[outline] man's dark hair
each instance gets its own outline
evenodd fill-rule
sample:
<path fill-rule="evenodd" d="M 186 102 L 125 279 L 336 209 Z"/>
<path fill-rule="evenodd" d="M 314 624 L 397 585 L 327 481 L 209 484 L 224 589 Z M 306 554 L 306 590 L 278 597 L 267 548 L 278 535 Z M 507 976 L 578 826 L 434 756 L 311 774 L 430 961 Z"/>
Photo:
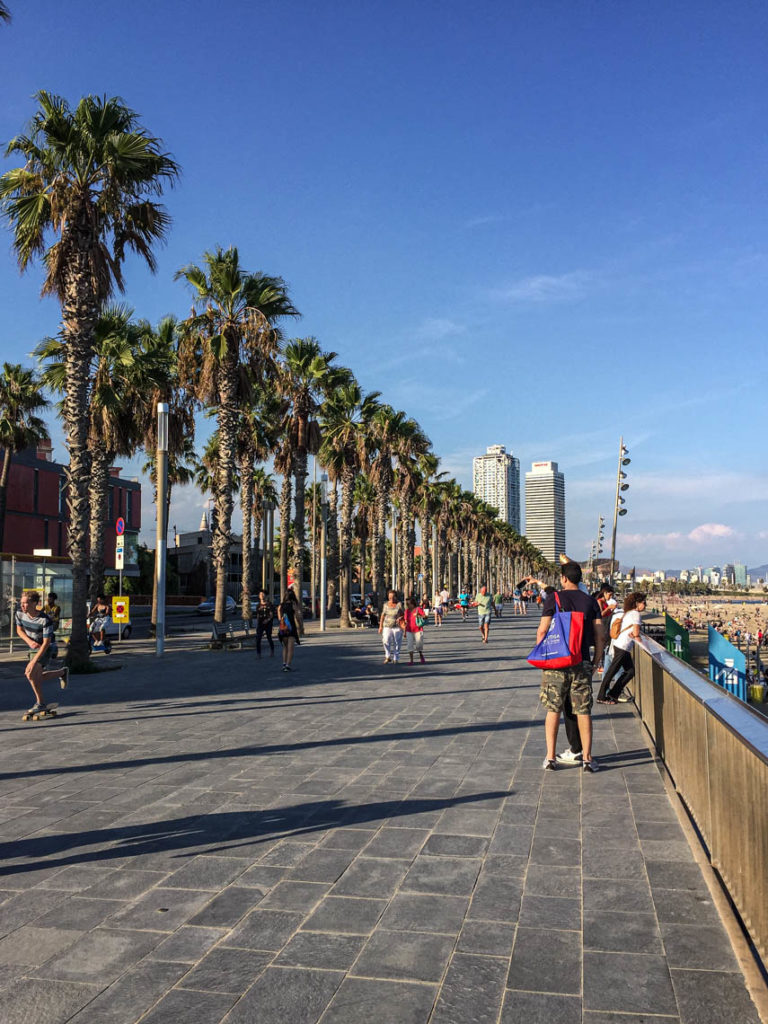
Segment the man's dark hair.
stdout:
<path fill-rule="evenodd" d="M 605 594 L 610 593 L 614 593 L 614 587 L 609 583 L 603 583 L 600 589 L 600 593 Z"/>
<path fill-rule="evenodd" d="M 568 562 L 561 567 L 561 575 L 567 579 L 571 583 L 576 584 L 580 583 L 582 578 L 582 572 L 581 567 L 578 563 L 572 562 Z"/>
<path fill-rule="evenodd" d="M 58 596 L 55 592 L 50 592 L 47 599 L 51 600 L 56 601 Z"/>

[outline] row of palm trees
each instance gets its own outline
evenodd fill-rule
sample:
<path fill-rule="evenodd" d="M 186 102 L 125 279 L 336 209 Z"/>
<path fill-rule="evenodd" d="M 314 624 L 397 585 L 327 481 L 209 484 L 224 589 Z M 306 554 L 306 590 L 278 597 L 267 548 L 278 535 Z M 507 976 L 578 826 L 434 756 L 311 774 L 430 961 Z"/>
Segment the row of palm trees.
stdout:
<path fill-rule="evenodd" d="M 243 515 L 243 611 L 250 616 L 252 528 L 274 484 L 262 465 L 270 459 L 280 477 L 280 578 L 284 590 L 290 565 L 300 597 L 306 546 L 305 515 L 308 455 L 315 454 L 332 481 L 329 522 L 329 603 L 333 608 L 339 580 L 343 625 L 349 605 L 355 523 L 362 532 L 362 564 L 370 544 L 372 588 L 384 594 L 387 527 L 393 505 L 398 509 L 398 576 L 405 590 L 413 588 L 416 521 L 426 538 L 433 526 L 438 538 L 429 570 L 434 584 L 441 583 L 450 551 L 463 560 L 462 581 L 493 575 L 501 582 L 513 567 L 545 568 L 541 556 L 477 500 L 438 472 L 438 461 L 419 423 L 381 401 L 379 393 L 364 394 L 351 372 L 312 337 L 285 340 L 285 324 L 299 315 L 281 278 L 244 269 L 236 247 L 214 249 L 175 274 L 192 292 L 192 310 L 185 319 L 166 318 L 155 328 L 112 300 L 123 288 L 122 268 L 127 251 L 136 253 L 155 270 L 154 247 L 165 238 L 171 221 L 157 198 L 176 181 L 180 170 L 159 139 L 150 135 L 120 99 L 86 96 L 73 109 L 63 98 L 41 91 L 27 132 L 10 141 L 7 153 L 23 157 L 23 165 L 0 175 L 0 199 L 21 270 L 40 258 L 45 268 L 43 293 L 55 296 L 62 306 L 62 330 L 37 348 L 44 384 L 57 398 L 69 455 L 66 479 L 69 514 L 68 549 L 73 565 L 72 665 L 87 660 L 86 605 L 88 578 L 96 591 L 103 580 L 103 524 L 106 517 L 109 467 L 115 458 L 146 450 L 153 482 L 157 401 L 170 406 L 169 482 L 172 486 L 194 478 L 209 490 L 214 501 L 213 558 L 216 580 L 215 620 L 223 622 L 234 501 L 239 489 Z M 202 409 L 216 420 L 216 429 L 199 461 L 194 455 L 194 414 Z M 37 391 L 26 414 L 32 433 L 44 398 L 34 374 L 30 382 Z M 0 447 L 13 448 L 20 439 L 0 434 Z"/>

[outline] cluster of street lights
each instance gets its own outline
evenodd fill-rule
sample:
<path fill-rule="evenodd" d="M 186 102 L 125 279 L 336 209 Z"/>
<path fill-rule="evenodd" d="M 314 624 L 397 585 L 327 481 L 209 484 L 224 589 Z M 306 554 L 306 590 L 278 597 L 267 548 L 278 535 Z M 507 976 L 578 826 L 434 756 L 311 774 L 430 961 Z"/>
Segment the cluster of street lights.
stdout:
<path fill-rule="evenodd" d="M 618 462 L 615 503 L 613 520 L 611 554 L 611 578 L 613 578 L 616 546 L 616 540 L 618 517 L 626 515 L 628 510 L 624 507 L 627 502 L 622 493 L 629 489 L 629 484 L 625 482 L 627 475 L 623 467 L 628 466 L 631 461 L 629 457 L 629 451 L 621 436 Z"/>

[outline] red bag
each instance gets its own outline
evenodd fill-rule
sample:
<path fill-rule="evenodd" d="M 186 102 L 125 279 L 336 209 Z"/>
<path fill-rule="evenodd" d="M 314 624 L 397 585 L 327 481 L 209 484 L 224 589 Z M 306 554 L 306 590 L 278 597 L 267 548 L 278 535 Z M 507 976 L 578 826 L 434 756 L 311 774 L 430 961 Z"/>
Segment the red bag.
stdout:
<path fill-rule="evenodd" d="M 535 667 L 545 669 L 558 669 L 576 666 L 583 662 L 581 647 L 584 628 L 584 613 L 579 611 L 562 612 L 558 592 L 555 593 L 556 610 L 547 633 L 543 640 L 535 646 L 528 656 L 527 661 Z"/>

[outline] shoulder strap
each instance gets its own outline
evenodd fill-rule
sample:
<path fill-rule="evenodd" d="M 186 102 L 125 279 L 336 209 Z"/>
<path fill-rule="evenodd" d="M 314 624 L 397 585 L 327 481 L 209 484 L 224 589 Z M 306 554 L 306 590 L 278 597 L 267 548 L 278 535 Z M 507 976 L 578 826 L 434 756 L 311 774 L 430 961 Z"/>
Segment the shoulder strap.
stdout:
<path fill-rule="evenodd" d="M 560 610 L 561 606 L 558 592 L 556 591 L 555 590 L 554 594 L 556 605 L 558 610 Z"/>

